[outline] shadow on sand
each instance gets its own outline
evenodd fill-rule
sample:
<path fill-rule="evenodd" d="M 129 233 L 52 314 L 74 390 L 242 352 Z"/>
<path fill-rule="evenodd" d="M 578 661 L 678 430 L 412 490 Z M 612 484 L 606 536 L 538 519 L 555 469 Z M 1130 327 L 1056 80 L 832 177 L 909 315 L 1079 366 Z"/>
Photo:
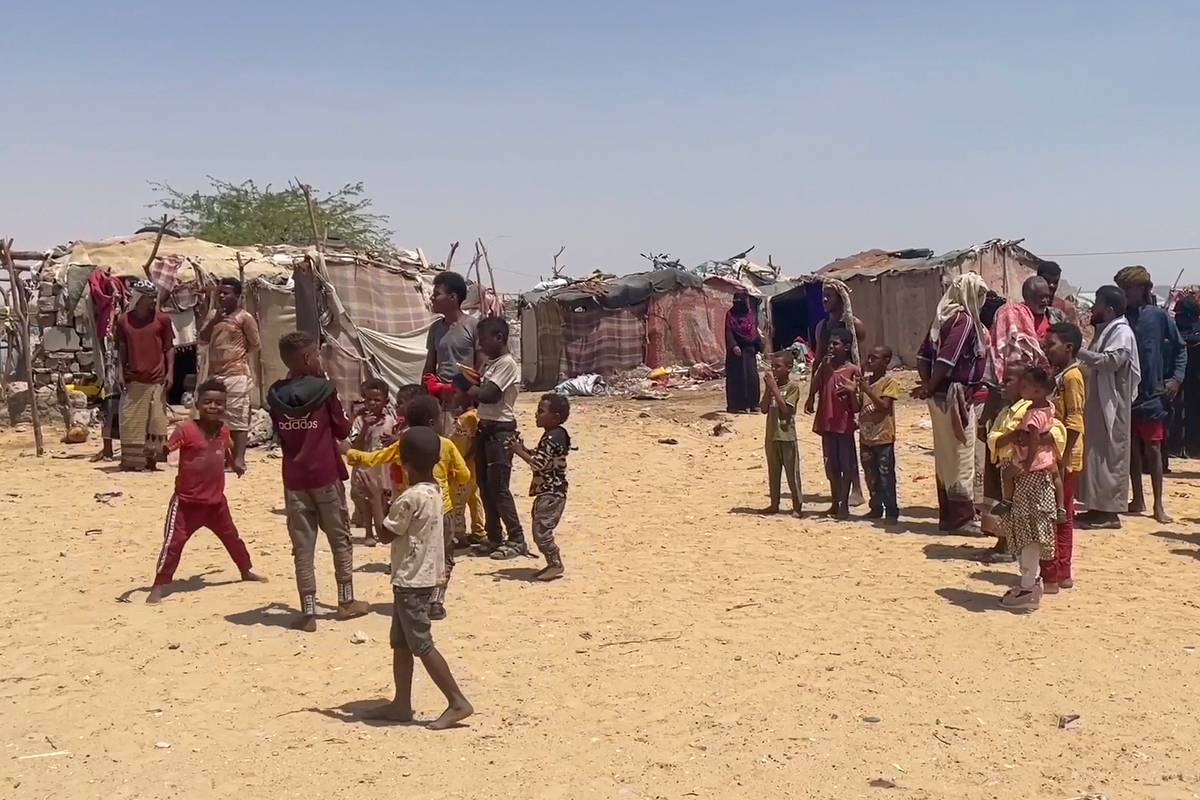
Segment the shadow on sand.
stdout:
<path fill-rule="evenodd" d="M 215 581 L 205 581 L 206 576 L 222 571 L 214 569 L 182 580 L 176 580 L 164 588 L 164 599 L 173 595 L 197 591 L 203 589 L 229 585 L 241 582 L 240 578 L 231 580 Z M 149 593 L 151 586 L 145 586 L 128 590 L 117 596 L 115 601 L 123 603 L 132 602 L 133 595 L 140 593 Z"/>

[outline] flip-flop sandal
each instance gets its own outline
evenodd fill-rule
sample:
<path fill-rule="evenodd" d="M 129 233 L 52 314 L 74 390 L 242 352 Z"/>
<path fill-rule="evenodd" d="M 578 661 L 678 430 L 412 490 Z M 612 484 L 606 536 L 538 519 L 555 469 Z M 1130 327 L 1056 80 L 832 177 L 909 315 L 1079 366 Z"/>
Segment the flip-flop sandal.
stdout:
<path fill-rule="evenodd" d="M 527 552 L 514 546 L 509 544 L 505 544 L 493 551 L 490 556 L 494 560 L 510 560 L 523 555 L 527 555 Z"/>

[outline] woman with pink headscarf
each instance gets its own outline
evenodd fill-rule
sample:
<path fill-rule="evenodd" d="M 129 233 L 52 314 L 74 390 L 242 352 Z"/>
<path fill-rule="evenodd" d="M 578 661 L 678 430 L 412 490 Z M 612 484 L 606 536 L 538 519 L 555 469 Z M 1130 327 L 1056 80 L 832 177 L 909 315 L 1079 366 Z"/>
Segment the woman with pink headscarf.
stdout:
<path fill-rule="evenodd" d="M 757 365 L 757 354 L 764 349 L 755 312 L 751 305 L 748 291 L 740 289 L 733 293 L 733 303 L 725 318 L 726 362 L 726 386 L 727 410 L 731 413 L 756 413 L 759 407 L 761 394 Z"/>

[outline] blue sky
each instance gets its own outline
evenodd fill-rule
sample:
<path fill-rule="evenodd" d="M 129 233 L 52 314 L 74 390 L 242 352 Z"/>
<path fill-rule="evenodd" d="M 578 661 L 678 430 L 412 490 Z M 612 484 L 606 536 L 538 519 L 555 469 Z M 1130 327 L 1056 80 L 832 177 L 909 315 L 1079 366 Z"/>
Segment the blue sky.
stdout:
<path fill-rule="evenodd" d="M 994 237 L 1023 237 L 1040 254 L 1200 245 L 1195 197 L 1200 181 L 1199 4 L 1082 2 L 638 3 L 615 0 L 603 3 L 215 2 L 160 6 L 126 3 L 11 4 L 5 12 L 4 96 L 11 121 L 0 132 L 0 228 L 22 248 L 130 232 L 154 199 L 148 181 L 196 188 L 207 175 L 282 184 L 295 175 L 322 189 L 362 179 L 401 244 L 442 258 L 451 239 L 485 238 L 503 289 L 521 289 L 546 273 L 560 244 L 572 272 L 640 270 L 639 251 L 668 251 L 689 263 L 729 255 L 752 244 L 796 274 L 869 247 L 951 249 Z M 1124 263 L 1145 262 L 1167 284 L 1185 267 L 1185 278 L 1200 282 L 1200 252 L 1060 259 L 1071 281 L 1094 288 Z"/>

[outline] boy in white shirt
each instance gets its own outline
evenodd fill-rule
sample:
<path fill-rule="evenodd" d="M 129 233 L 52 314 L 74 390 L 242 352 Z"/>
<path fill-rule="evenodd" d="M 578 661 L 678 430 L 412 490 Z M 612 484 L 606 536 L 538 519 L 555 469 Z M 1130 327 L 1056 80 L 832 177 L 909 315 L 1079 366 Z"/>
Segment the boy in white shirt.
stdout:
<path fill-rule="evenodd" d="M 401 447 L 401 460 L 409 487 L 392 504 L 379 536 L 381 542 L 390 544 L 394 603 L 390 638 L 393 651 L 393 672 L 396 693 L 393 701 L 367 714 L 365 718 L 404 722 L 413 721 L 411 693 L 415 657 L 420 658 L 430 677 L 446 697 L 448 708 L 428 726 L 431 730 L 442 730 L 455 726 L 473 713 L 473 708 L 458 686 L 445 659 L 435 647 L 432 639 L 429 606 L 436 588 L 444 582 L 446 571 L 443 531 L 443 500 L 432 470 L 440 459 L 441 443 L 436 431 L 427 427 L 413 427 L 406 432 Z"/>
<path fill-rule="evenodd" d="M 489 317 L 480 321 L 476 334 L 478 346 L 488 359 L 478 385 L 464 386 L 470 400 L 478 403 L 479 424 L 476 451 L 475 473 L 484 504 L 488 542 L 480 549 L 495 559 L 510 559 L 529 554 L 522 525 L 510 487 L 513 457 L 509 444 L 516 434 L 516 419 L 514 407 L 520 390 L 520 369 L 515 359 L 508 351 L 509 326 L 502 317 Z"/>

